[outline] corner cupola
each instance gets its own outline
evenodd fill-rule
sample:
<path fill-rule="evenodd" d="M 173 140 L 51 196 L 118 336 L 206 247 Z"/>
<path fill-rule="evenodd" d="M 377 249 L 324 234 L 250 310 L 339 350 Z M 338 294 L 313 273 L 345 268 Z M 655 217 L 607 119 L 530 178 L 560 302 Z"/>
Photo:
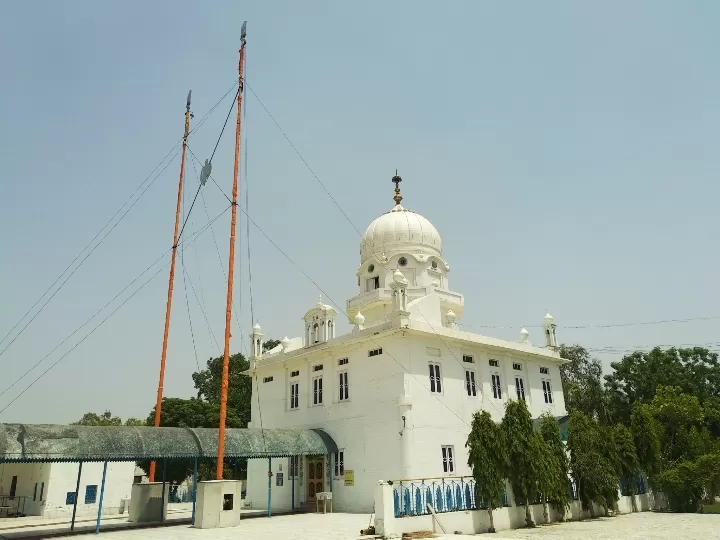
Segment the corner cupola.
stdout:
<path fill-rule="evenodd" d="M 305 323 L 305 346 L 312 346 L 319 343 L 327 341 L 335 337 L 336 321 L 336 310 L 332 306 L 322 303 L 322 298 L 320 297 L 315 305 L 311 309 L 307 311 L 303 318 Z"/>

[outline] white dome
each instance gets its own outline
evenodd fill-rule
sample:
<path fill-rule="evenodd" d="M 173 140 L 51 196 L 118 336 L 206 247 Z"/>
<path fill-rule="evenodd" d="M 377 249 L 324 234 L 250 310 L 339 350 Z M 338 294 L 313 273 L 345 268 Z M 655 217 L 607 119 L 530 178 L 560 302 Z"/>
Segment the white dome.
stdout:
<path fill-rule="evenodd" d="M 361 240 L 361 257 L 362 261 L 374 256 L 381 257 L 383 253 L 394 251 L 406 251 L 410 252 L 429 251 L 440 258 L 442 251 L 441 238 L 436 228 L 423 216 L 408 210 L 398 204 L 389 212 L 377 218 L 369 225 Z"/>

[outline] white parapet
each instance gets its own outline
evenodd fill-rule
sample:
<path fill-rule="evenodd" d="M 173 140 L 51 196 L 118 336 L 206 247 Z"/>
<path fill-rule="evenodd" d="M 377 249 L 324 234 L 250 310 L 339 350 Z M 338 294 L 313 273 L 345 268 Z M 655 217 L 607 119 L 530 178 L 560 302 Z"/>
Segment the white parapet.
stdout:
<path fill-rule="evenodd" d="M 240 515 L 242 503 L 241 494 L 243 481 L 222 480 L 199 482 L 197 486 L 195 522 L 195 528 L 213 528 L 234 527 L 240 525 Z"/>
<path fill-rule="evenodd" d="M 167 517 L 168 497 L 170 484 L 166 482 L 164 497 L 163 496 L 163 483 L 159 482 L 143 483 L 133 484 L 132 487 L 128 518 L 130 522 L 158 522 L 165 521 Z"/>

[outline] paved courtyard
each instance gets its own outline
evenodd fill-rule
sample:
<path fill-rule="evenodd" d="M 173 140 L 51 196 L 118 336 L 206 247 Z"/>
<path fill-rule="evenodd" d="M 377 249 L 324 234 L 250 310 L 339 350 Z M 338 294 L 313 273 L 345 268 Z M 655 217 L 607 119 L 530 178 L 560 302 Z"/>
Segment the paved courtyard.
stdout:
<path fill-rule="evenodd" d="M 308 514 L 277 516 L 270 519 L 263 517 L 245 520 L 239 528 L 199 530 L 183 525 L 144 529 L 107 531 L 102 533 L 101 540 L 226 540 L 241 538 L 245 540 L 353 540 L 361 538 L 359 531 L 368 525 L 369 515 L 337 513 L 324 515 Z M 543 526 L 528 530 L 503 531 L 487 538 L 526 540 L 704 540 L 717 537 L 720 526 L 720 515 L 678 514 L 661 514 L 646 512 L 616 517 Z M 0 539 L 21 538 L 13 533 L 18 531 L 0 530 Z M 461 535 L 443 535 L 442 538 L 467 539 L 475 537 Z M 45 538 L 43 530 L 36 530 L 32 538 Z M 33 533 L 26 529 L 23 535 Z"/>

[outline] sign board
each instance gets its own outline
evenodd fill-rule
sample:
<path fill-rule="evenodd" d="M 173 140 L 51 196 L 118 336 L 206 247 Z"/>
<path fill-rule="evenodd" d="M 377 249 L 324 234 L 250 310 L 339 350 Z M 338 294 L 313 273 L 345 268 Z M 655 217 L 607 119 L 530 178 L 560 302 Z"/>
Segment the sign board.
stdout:
<path fill-rule="evenodd" d="M 344 485 L 347 486 L 354 486 L 354 471 L 352 470 L 345 470 L 344 475 Z"/>
<path fill-rule="evenodd" d="M 283 486 L 284 474 L 281 472 L 279 472 L 275 474 L 276 478 L 276 486 L 281 487 Z"/>

